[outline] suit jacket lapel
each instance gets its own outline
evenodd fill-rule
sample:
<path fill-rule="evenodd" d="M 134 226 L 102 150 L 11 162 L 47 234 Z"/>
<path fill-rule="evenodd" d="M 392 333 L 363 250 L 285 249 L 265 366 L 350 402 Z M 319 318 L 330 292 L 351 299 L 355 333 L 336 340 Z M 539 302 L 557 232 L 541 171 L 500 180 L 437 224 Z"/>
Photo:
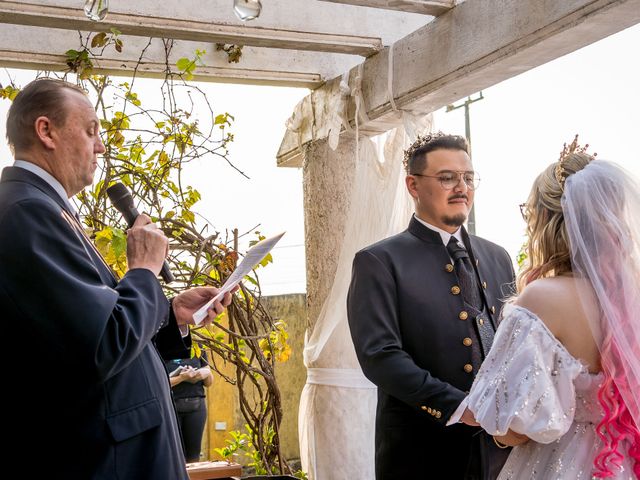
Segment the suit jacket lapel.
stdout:
<path fill-rule="evenodd" d="M 86 253 L 98 270 L 105 283 L 117 283 L 117 277 L 115 273 L 112 269 L 106 262 L 91 240 L 90 240 L 79 221 L 76 217 L 75 212 L 71 211 L 66 203 L 54 189 L 44 180 L 30 171 L 17 167 L 6 167 L 2 172 L 2 181 L 15 181 L 28 183 L 41 191 L 57 204 L 62 210 L 63 219 L 67 222 L 85 248 Z M 103 275 L 107 276 L 106 280 Z"/>
<path fill-rule="evenodd" d="M 17 167 L 5 167 L 2 172 L 2 182 L 11 181 L 27 183 L 33 186 L 41 191 L 49 197 L 63 209 L 73 216 L 73 212 L 69 212 L 68 206 L 60 196 L 47 182 L 37 175 L 25 169 Z"/>

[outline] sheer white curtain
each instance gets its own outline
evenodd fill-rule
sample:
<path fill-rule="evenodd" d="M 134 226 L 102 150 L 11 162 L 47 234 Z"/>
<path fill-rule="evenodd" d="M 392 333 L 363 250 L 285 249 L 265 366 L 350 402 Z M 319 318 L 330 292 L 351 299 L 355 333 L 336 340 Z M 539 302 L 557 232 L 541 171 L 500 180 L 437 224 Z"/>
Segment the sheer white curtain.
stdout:
<path fill-rule="evenodd" d="M 369 480 L 374 478 L 374 423 L 377 398 L 376 387 L 364 377 L 358 363 L 347 324 L 346 301 L 353 258 L 358 249 L 406 229 L 414 207 L 404 184 L 403 153 L 416 134 L 431 132 L 431 115 L 418 119 L 403 111 L 401 125 L 388 134 L 384 147 L 384 158 L 379 159 L 376 143 L 367 138 L 361 138 L 358 143 L 355 180 L 334 282 L 311 333 L 307 333 L 304 360 L 308 373 L 307 381 L 301 396 L 299 415 L 300 450 L 303 470 L 307 472 L 311 480 Z"/>

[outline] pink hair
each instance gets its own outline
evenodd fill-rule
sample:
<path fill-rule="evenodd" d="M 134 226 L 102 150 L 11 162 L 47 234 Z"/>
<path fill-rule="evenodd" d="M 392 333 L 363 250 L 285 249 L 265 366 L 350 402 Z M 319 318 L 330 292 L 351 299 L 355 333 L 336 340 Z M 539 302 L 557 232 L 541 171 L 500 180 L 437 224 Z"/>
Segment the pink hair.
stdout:
<path fill-rule="evenodd" d="M 602 358 L 605 379 L 598 392 L 598 398 L 605 414 L 595 429 L 603 444 L 601 450 L 594 460 L 595 471 L 593 476 L 597 478 L 608 478 L 614 476 L 620 467 L 624 454 L 620 451 L 623 443 L 627 440 L 628 448 L 627 454 L 634 462 L 633 470 L 636 477 L 640 479 L 640 432 L 631 415 L 616 383 L 610 372 L 611 368 L 607 360 L 611 355 L 615 355 L 616 348 L 612 348 L 611 341 L 603 343 Z"/>

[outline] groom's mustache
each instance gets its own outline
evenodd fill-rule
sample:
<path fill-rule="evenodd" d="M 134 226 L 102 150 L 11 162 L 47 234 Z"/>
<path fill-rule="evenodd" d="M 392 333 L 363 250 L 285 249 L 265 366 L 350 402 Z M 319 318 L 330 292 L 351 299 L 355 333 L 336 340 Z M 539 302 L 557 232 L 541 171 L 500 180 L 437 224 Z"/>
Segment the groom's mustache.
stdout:
<path fill-rule="evenodd" d="M 456 194 L 448 198 L 448 202 L 449 201 L 456 199 L 463 199 L 466 201 L 468 201 L 468 196 L 464 194 Z"/>

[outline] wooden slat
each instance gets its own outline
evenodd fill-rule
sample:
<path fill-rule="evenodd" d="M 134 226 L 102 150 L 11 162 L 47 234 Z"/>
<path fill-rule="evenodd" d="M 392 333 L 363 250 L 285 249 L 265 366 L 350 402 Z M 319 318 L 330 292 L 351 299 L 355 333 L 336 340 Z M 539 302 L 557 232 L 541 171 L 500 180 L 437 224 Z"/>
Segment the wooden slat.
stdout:
<path fill-rule="evenodd" d="M 219 24 L 189 20 L 112 12 L 102 22 L 94 22 L 88 19 L 80 8 L 35 4 L 0 0 L 0 23 L 37 26 L 60 29 L 109 32 L 112 27 L 127 35 L 147 37 L 166 38 L 205 42 L 247 45 L 263 47 L 351 54 L 365 56 L 369 56 L 382 48 L 381 38 L 363 36 L 269 28 L 240 25 Z"/>
<path fill-rule="evenodd" d="M 228 83 L 314 88 L 323 84 L 320 74 L 271 70 L 252 70 L 229 67 L 200 66 L 194 74 L 194 81 L 210 81 L 222 83 Z M 4 50 L 0 50 L 0 67 L 55 71 L 66 71 L 65 55 L 46 54 L 31 52 Z M 124 76 L 131 76 L 138 62 L 130 60 L 124 60 L 113 58 L 102 58 L 95 63 L 94 73 Z M 165 63 L 145 61 L 138 66 L 138 75 L 151 78 L 163 78 L 166 67 Z"/>
<path fill-rule="evenodd" d="M 203 480 L 228 479 L 233 476 L 240 476 L 242 473 L 241 465 L 234 463 L 228 463 L 224 461 L 206 461 L 208 462 L 187 463 L 187 471 L 190 480 Z"/>
<path fill-rule="evenodd" d="M 368 7 L 417 13 L 426 15 L 439 16 L 454 7 L 455 1 L 453 0 L 438 1 L 416 0 L 321 0 L 321 1 L 345 4 Z"/>
<path fill-rule="evenodd" d="M 162 39 L 152 39 L 122 35 L 123 51 L 119 53 L 110 45 L 96 61 L 99 71 L 129 75 L 126 69 L 135 65 L 144 51 L 140 72 L 146 76 L 162 76 L 167 63 L 177 72 L 176 62 L 181 58 L 193 58 L 196 50 L 207 50 L 202 55 L 195 72 L 200 81 L 233 82 L 262 85 L 291 86 L 316 88 L 326 80 L 348 70 L 361 61 L 361 57 L 349 55 L 307 51 L 287 50 L 245 46 L 239 63 L 229 63 L 226 52 L 218 51 L 209 43 L 171 40 L 170 58 L 166 58 L 165 44 Z M 0 59 L 0 66 L 10 66 L 16 68 L 44 68 L 48 65 L 55 70 L 65 70 L 64 53 L 70 49 L 80 49 L 80 37 L 86 41 L 92 37 L 90 33 L 31 26 L 0 24 L 0 51 L 6 52 Z M 101 49 L 97 48 L 93 51 L 100 55 Z"/>

